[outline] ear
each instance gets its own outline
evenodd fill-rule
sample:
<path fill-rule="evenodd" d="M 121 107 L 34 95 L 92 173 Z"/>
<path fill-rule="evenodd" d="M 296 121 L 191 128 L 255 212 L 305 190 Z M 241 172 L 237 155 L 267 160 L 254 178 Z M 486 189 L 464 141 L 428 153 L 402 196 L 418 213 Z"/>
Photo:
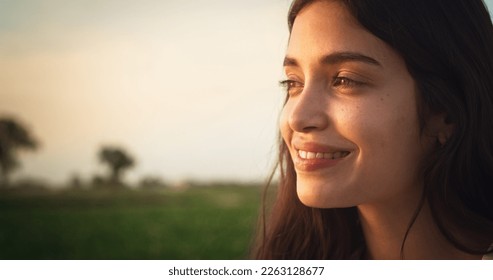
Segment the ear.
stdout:
<path fill-rule="evenodd" d="M 430 117 L 427 124 L 427 130 L 430 136 L 436 138 L 439 143 L 443 146 L 451 136 L 454 130 L 454 124 L 451 123 L 448 118 L 445 114 L 435 114 Z"/>

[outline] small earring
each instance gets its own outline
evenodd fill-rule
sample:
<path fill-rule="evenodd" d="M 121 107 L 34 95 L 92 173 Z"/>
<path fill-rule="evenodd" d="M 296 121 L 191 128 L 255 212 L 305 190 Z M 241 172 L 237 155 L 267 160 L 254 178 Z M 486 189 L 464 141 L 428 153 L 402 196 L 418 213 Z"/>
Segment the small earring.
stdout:
<path fill-rule="evenodd" d="M 447 141 L 448 140 L 447 136 L 443 133 L 439 133 L 438 135 L 438 139 L 439 143 L 443 146 Z"/>

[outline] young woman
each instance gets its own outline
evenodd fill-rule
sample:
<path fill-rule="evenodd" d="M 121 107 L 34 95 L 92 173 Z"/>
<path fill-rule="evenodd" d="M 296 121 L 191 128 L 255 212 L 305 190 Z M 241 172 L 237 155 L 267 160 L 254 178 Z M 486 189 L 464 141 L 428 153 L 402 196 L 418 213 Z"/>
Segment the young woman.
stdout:
<path fill-rule="evenodd" d="M 286 87 L 287 97 L 281 116 L 280 177 L 276 200 L 269 217 L 264 219 L 255 254 L 258 259 L 480 259 L 491 252 L 490 246 L 493 242 L 493 28 L 489 15 L 482 0 L 295 0 L 288 15 L 290 37 L 284 64 L 286 79 L 280 83 Z"/>

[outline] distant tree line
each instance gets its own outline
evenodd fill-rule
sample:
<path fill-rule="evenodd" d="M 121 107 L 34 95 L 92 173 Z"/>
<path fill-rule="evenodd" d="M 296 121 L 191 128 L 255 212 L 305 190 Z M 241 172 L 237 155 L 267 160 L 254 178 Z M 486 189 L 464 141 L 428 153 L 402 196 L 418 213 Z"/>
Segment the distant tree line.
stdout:
<path fill-rule="evenodd" d="M 19 151 L 28 150 L 36 150 L 39 146 L 39 142 L 28 130 L 23 124 L 11 117 L 0 118 L 0 188 L 6 188 L 10 186 L 10 177 L 13 171 L 21 166 L 18 158 Z M 122 177 L 125 171 L 135 166 L 135 159 L 124 149 L 120 147 L 107 145 L 109 146 L 102 146 L 98 152 L 98 158 L 101 163 L 107 167 L 107 176 L 103 176 L 95 175 L 91 183 L 95 187 L 114 189 L 119 189 L 125 187 Z M 147 176 L 142 179 L 139 184 L 140 187 L 149 189 L 166 186 L 159 177 Z M 82 181 L 76 174 L 71 180 L 72 187 L 77 188 L 82 186 Z"/>

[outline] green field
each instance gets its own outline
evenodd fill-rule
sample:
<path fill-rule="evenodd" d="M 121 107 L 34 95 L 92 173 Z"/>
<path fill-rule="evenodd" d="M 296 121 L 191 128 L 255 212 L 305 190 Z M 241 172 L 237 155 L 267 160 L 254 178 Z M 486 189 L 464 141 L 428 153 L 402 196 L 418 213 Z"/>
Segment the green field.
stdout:
<path fill-rule="evenodd" d="M 24 193 L 0 191 L 0 259 L 243 259 L 248 258 L 248 251 L 253 237 L 260 200 L 260 187 L 221 186 L 219 187 L 196 187 L 181 191 L 165 189 L 158 191 L 111 191 L 107 190 Z"/>

